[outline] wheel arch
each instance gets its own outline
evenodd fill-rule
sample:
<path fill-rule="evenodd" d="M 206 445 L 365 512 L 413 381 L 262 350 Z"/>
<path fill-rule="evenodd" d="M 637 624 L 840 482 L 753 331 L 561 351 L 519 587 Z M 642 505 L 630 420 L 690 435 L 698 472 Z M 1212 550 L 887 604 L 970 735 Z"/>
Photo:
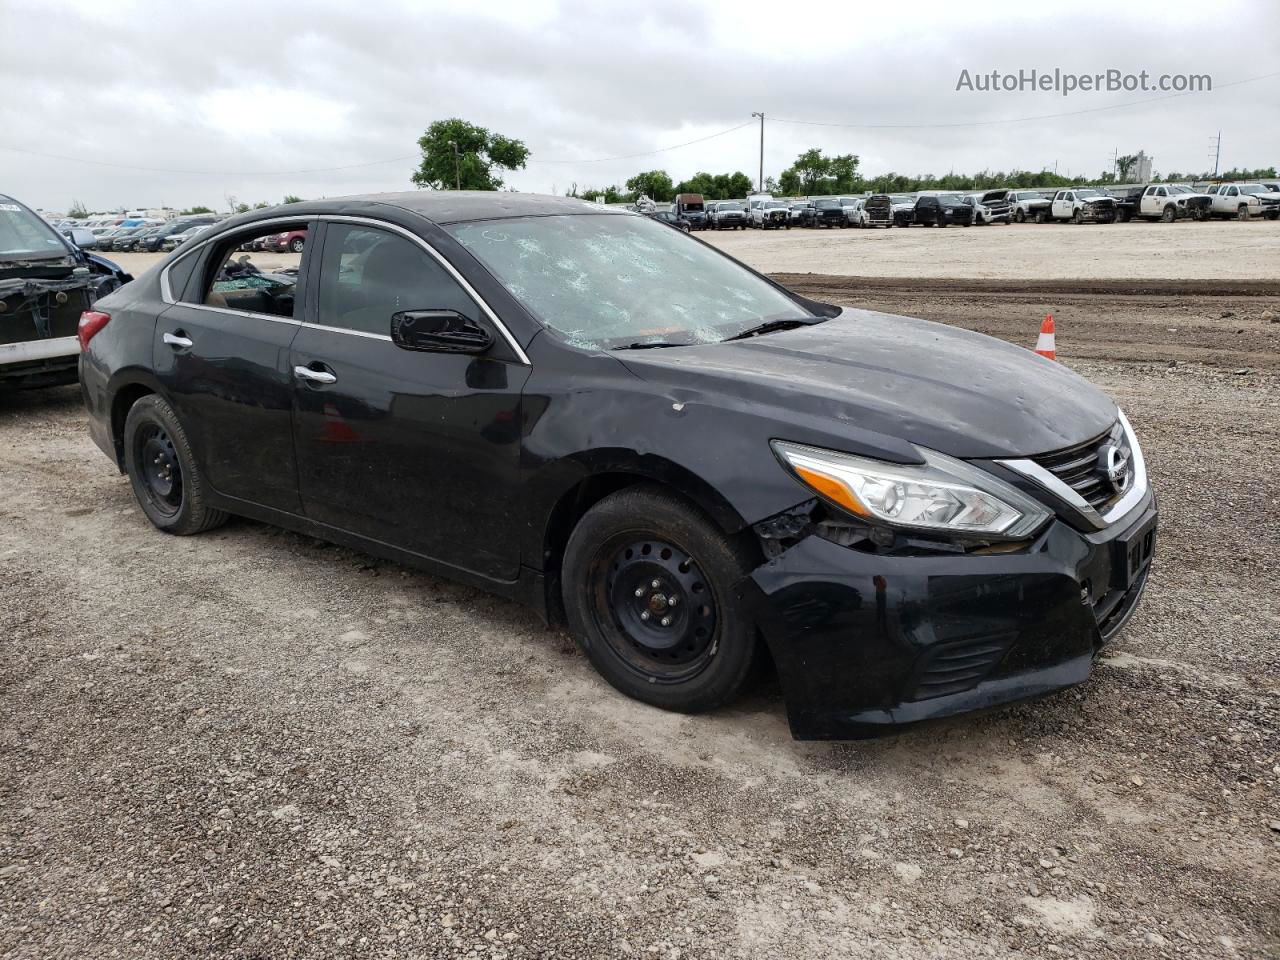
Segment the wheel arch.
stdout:
<path fill-rule="evenodd" d="M 125 471 L 124 450 L 124 427 L 129 410 L 142 397 L 153 394 L 164 396 L 158 384 L 148 378 L 137 376 L 113 385 L 110 393 L 109 416 L 110 437 L 117 465 L 121 472 Z"/>
<path fill-rule="evenodd" d="M 544 576 L 547 616 L 553 622 L 564 622 L 564 611 L 560 594 L 561 570 L 565 548 L 572 533 L 581 519 L 591 508 L 609 495 L 632 486 L 646 485 L 675 494 L 705 515 L 718 530 L 730 537 L 742 534 L 748 524 L 724 496 L 705 480 L 687 468 L 665 458 L 654 455 L 646 455 L 622 462 L 602 459 L 559 492 L 546 512 L 541 538 L 539 559 Z"/>

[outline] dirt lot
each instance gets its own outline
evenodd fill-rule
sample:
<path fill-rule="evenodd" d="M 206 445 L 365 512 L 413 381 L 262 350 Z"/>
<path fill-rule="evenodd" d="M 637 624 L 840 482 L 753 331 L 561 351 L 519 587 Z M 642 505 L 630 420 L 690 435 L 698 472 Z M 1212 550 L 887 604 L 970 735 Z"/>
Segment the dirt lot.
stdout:
<path fill-rule="evenodd" d="M 777 692 L 769 684 L 734 709 L 702 718 L 663 714 L 622 698 L 599 680 L 565 635 L 544 630 L 525 609 L 364 556 L 244 520 L 199 538 L 172 539 L 151 530 L 126 485 L 88 439 L 74 388 L 0 398 L 0 957 L 643 957 L 673 958 L 1274 957 L 1280 949 L 1280 605 L 1275 588 L 1280 530 L 1280 323 L 1280 283 L 1241 285 L 946 283 L 804 276 L 787 279 L 820 296 L 950 321 L 1030 344 L 1043 311 L 1056 311 L 1062 359 L 1113 393 L 1139 430 L 1163 504 L 1160 552 L 1144 606 L 1082 689 L 895 739 L 833 746 L 790 741 Z M 780 236 L 759 262 L 788 259 L 794 236 Z M 1280 235 L 1268 225 L 1239 225 L 1251 235 Z M 849 230 L 824 242 L 862 245 Z M 1170 275 L 1202 269 L 1192 257 Z"/>
<path fill-rule="evenodd" d="M 710 231 L 701 235 L 758 268 L 772 273 L 807 272 L 876 277 L 1006 279 L 1125 279 L 1177 278 L 1215 280 L 1228 279 L 1274 279 L 1280 258 L 1280 222 L 1258 220 L 1247 223 L 1220 220 L 1208 222 L 1097 224 L 1020 224 L 940 229 L 923 227 L 878 229 L 798 229 L 784 232 L 786 241 L 778 242 L 771 231 Z"/>

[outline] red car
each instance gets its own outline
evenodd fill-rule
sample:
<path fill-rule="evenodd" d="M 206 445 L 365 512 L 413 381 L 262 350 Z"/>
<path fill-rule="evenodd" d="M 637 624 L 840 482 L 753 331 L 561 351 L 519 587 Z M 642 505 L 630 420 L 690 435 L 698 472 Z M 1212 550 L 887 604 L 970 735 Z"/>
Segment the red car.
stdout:
<path fill-rule="evenodd" d="M 304 248 L 307 235 L 306 228 L 268 236 L 264 242 L 264 249 L 277 253 L 289 251 L 299 254 Z"/>

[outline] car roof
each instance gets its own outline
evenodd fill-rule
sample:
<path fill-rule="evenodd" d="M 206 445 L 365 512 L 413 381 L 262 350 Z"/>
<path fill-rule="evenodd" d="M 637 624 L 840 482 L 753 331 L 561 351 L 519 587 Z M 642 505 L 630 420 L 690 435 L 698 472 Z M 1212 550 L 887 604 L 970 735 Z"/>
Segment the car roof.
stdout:
<path fill-rule="evenodd" d="M 469 221 L 515 217 L 587 214 L 627 215 L 629 211 L 608 209 L 575 198 L 503 191 L 452 191 L 419 190 L 396 193 L 370 194 L 308 202 L 295 206 L 310 208 L 305 212 L 314 213 L 319 208 L 341 213 L 347 205 L 363 207 L 369 203 L 392 205 L 416 213 L 438 224 L 448 224 Z"/>

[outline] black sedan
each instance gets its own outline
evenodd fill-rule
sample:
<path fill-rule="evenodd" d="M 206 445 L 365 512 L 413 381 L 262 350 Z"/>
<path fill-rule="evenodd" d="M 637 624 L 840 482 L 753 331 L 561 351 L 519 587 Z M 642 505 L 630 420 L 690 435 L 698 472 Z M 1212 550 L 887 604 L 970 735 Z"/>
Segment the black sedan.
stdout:
<path fill-rule="evenodd" d="M 690 233 L 692 225 L 688 219 L 670 211 L 658 211 L 648 215 L 653 219 L 665 224 L 686 234 Z"/>
<path fill-rule="evenodd" d="M 766 659 L 776 666 L 795 737 L 848 739 L 1060 689 L 1086 680 L 1095 654 L 1132 614 L 1150 570 L 1157 506 L 1133 429 L 1109 398 L 1067 368 L 995 339 L 933 323 L 820 303 L 790 292 L 712 247 L 644 217 L 571 200 L 522 194 L 426 191 L 304 203 L 235 217 L 196 237 L 143 277 L 96 304 L 81 320 L 81 377 L 93 440 L 128 478 L 144 514 L 162 532 L 203 533 L 237 513 L 421 567 L 529 604 L 549 621 L 566 623 L 592 663 L 619 691 L 658 707 L 693 713 L 732 701 Z M 310 233 L 297 276 L 259 274 L 237 258 L 246 238 L 305 228 Z"/>

